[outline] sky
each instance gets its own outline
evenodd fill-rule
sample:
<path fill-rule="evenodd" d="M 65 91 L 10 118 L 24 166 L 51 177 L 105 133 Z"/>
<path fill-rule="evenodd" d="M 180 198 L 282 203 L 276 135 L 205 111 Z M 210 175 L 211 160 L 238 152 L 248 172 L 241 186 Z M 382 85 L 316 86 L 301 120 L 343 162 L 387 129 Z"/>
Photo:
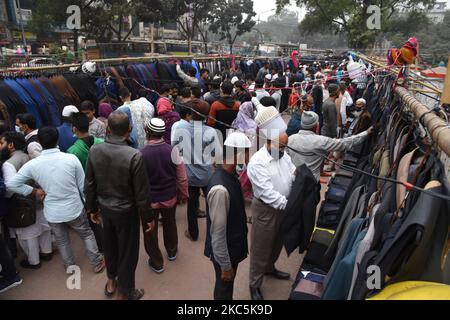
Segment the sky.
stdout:
<path fill-rule="evenodd" d="M 260 17 L 261 21 L 267 21 L 268 17 L 274 14 L 275 13 L 276 5 L 276 0 L 254 0 L 254 11 L 257 13 L 256 20 L 260 14 Z M 288 7 L 289 10 L 299 12 L 299 20 L 301 20 L 304 16 L 304 10 L 301 9 L 295 5 L 295 1 L 291 1 L 291 3 L 290 7 Z M 450 9 L 450 0 L 447 0 L 447 9 Z M 270 12 L 265 12 L 268 11 L 270 10 L 274 10 Z M 436 0 L 439 1 L 443 1 L 441 0 Z"/>
<path fill-rule="evenodd" d="M 275 14 L 276 6 L 276 0 L 254 0 L 254 11 L 257 13 L 256 17 L 256 21 L 260 15 L 261 22 L 262 21 L 267 21 L 268 17 L 269 17 Z M 288 7 L 287 7 L 289 10 L 299 12 L 299 19 L 300 21 L 303 16 L 303 12 L 300 8 L 295 5 L 295 1 L 291 1 L 292 4 Z M 269 11 L 272 10 L 274 11 Z"/>

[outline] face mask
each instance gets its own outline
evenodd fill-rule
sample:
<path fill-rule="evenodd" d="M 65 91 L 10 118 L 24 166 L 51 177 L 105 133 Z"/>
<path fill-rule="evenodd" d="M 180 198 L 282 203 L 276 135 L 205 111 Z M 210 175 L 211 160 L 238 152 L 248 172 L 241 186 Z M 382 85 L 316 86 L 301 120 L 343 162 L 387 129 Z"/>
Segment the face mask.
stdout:
<path fill-rule="evenodd" d="M 15 129 L 17 133 L 21 133 L 20 127 L 16 125 L 15 128 Z"/>
<path fill-rule="evenodd" d="M 363 111 L 355 111 L 352 113 L 355 118 L 359 118 L 361 116 L 362 112 Z"/>
<path fill-rule="evenodd" d="M 281 151 L 278 149 L 273 149 L 273 147 L 270 151 L 271 156 L 276 160 L 281 160 L 283 157 L 285 153 L 283 152 L 285 151 Z"/>

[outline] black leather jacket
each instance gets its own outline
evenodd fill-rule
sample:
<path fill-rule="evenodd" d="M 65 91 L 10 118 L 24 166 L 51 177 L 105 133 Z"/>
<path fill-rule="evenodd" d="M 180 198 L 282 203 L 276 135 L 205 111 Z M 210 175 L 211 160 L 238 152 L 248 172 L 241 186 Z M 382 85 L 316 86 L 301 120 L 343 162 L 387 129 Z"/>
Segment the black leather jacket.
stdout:
<path fill-rule="evenodd" d="M 141 153 L 137 150 L 130 147 L 124 137 L 108 136 L 104 143 L 93 146 L 90 150 L 86 171 L 86 178 L 84 191 L 86 198 L 86 205 L 88 210 L 95 212 L 100 208 L 103 214 L 126 214 L 137 210 L 144 221 L 149 222 L 153 221 L 153 213 L 151 208 L 150 195 L 150 187 L 148 178 Z"/>

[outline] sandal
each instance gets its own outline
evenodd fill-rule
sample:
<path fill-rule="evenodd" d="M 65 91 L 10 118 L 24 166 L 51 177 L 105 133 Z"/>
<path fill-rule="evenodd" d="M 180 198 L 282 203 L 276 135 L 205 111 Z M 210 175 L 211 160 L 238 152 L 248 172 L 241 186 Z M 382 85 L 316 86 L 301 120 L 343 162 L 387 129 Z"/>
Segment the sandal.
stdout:
<path fill-rule="evenodd" d="M 128 300 L 140 300 L 144 295 L 144 291 L 143 289 L 139 290 L 137 289 L 133 289 L 131 293 L 128 296 Z"/>
<path fill-rule="evenodd" d="M 114 292 L 109 292 L 108 289 L 108 283 L 106 283 L 104 291 L 105 296 L 109 298 L 110 298 L 116 293 L 117 287 L 117 281 L 114 280 L 114 282 L 116 285 L 116 290 L 112 291 Z"/>

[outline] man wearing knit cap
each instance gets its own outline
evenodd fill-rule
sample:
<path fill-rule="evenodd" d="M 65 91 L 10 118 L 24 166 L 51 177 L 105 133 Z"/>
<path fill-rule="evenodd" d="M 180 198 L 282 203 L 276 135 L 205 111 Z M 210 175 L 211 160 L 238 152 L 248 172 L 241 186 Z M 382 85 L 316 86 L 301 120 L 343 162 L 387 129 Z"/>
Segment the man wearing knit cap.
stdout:
<path fill-rule="evenodd" d="M 372 128 L 358 135 L 343 139 L 334 139 L 316 134 L 316 130 L 319 123 L 319 116 L 314 112 L 308 111 L 303 113 L 301 123 L 302 129 L 296 134 L 289 137 L 288 149 L 288 153 L 291 157 L 294 164 L 297 168 L 305 164 L 311 171 L 319 184 L 320 178 L 320 173 L 324 160 L 323 156 L 328 156 L 329 153 L 337 151 L 345 151 L 351 149 L 355 146 L 364 142 L 368 136 L 373 130 Z"/>
<path fill-rule="evenodd" d="M 214 300 L 233 300 L 233 295 L 234 281 L 239 263 L 246 259 L 248 254 L 247 223 L 243 194 L 236 170 L 236 166 L 240 164 L 248 163 L 249 153 L 252 144 L 248 137 L 243 133 L 239 132 L 234 132 L 229 135 L 224 144 L 226 148 L 230 148 L 226 155 L 229 155 L 222 167 L 218 168 L 210 179 L 208 186 L 207 200 L 208 204 L 207 225 L 207 236 L 205 246 L 205 256 L 211 259 L 215 269 L 216 279 L 214 294 Z M 240 159 L 242 154 L 244 159 Z"/>
<path fill-rule="evenodd" d="M 338 116 L 336 104 L 336 101 L 339 97 L 339 89 L 338 85 L 334 84 L 330 84 L 328 88 L 329 96 L 330 96 L 324 103 L 322 109 L 323 116 L 323 120 L 322 135 L 331 138 L 337 138 L 338 120 Z"/>
<path fill-rule="evenodd" d="M 286 133 L 286 125 L 275 107 L 262 107 L 257 99 L 253 97 L 252 101 L 258 109 L 258 115 L 255 120 L 258 125 L 261 134 L 267 138 L 267 142 L 252 158 L 248 166 L 248 176 L 253 186 L 254 198 L 252 205 L 253 224 L 252 225 L 250 259 L 250 292 L 253 300 L 264 300 L 261 291 L 264 275 L 270 275 L 278 279 L 289 279 L 290 275 L 276 269 L 275 264 L 282 250 L 282 237 L 280 233 L 280 228 L 283 211 L 286 207 L 296 169 L 291 160 L 290 156 L 284 152 L 289 138 Z"/>
<path fill-rule="evenodd" d="M 366 100 L 362 98 L 357 100 L 356 105 L 356 110 L 352 112 L 352 117 L 353 115 L 354 119 L 349 128 L 348 133 L 349 136 L 358 134 L 366 130 L 371 126 L 372 120 L 370 112 L 367 110 L 366 105 Z"/>
<path fill-rule="evenodd" d="M 151 207 L 158 218 L 161 214 L 163 225 L 164 239 L 164 243 L 168 256 L 169 261 L 175 261 L 177 256 L 178 246 L 178 241 L 176 219 L 176 212 L 177 204 L 181 204 L 186 202 L 188 198 L 188 181 L 185 167 L 177 152 L 173 152 L 172 146 L 164 142 L 164 137 L 166 129 L 164 121 L 158 118 L 154 118 L 146 122 L 146 129 L 148 140 L 147 144 L 141 151 L 149 180 L 150 184 L 150 195 Z M 158 244 L 158 225 L 156 224 L 154 229 L 149 233 L 144 233 L 144 243 L 146 251 L 149 256 L 148 264 L 153 271 L 161 274 L 164 270 L 164 259 Z"/>

